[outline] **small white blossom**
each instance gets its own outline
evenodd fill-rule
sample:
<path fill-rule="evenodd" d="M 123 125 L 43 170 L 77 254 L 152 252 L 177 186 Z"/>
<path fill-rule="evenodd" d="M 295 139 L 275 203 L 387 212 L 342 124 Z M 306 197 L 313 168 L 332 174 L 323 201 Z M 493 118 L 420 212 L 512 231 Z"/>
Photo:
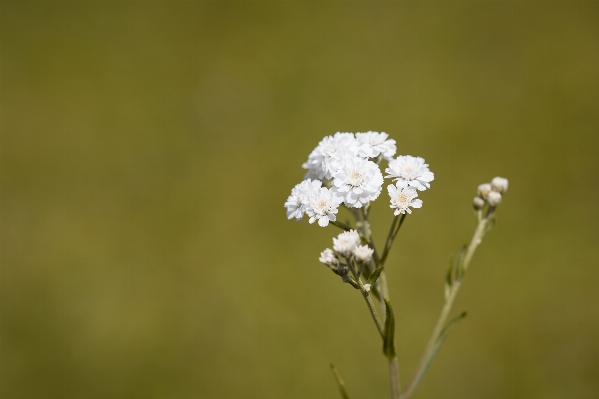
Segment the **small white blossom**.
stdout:
<path fill-rule="evenodd" d="M 358 155 L 362 157 L 373 158 L 377 157 L 381 154 L 384 159 L 389 160 L 395 155 L 396 149 L 396 141 L 393 139 L 388 139 L 388 134 L 383 132 L 379 133 L 370 131 L 365 133 L 356 133 L 356 139 L 360 145 L 359 153 Z"/>
<path fill-rule="evenodd" d="M 488 194 L 492 191 L 492 187 L 491 184 L 487 183 L 486 183 L 478 186 L 478 194 L 481 198 L 486 199 L 487 199 Z"/>
<path fill-rule="evenodd" d="M 492 187 L 493 190 L 500 193 L 500 194 L 504 194 L 507 191 L 508 187 L 508 180 L 505 178 L 500 177 L 496 177 L 494 178 L 493 178 L 491 183 Z"/>
<path fill-rule="evenodd" d="M 364 284 L 364 291 L 366 292 L 370 292 L 371 288 L 371 284 Z"/>
<path fill-rule="evenodd" d="M 325 187 L 321 187 L 314 192 L 310 197 L 309 205 L 306 209 L 306 214 L 310 217 L 309 222 L 311 224 L 318 220 L 318 224 L 322 227 L 328 226 L 329 221 L 335 221 L 339 206 L 343 200 L 343 199 L 337 196 L 333 190 L 328 189 Z"/>
<path fill-rule="evenodd" d="M 390 185 L 387 187 L 390 198 L 391 205 L 389 206 L 394 209 L 395 209 L 394 214 L 395 216 L 406 213 L 411 214 L 411 210 L 410 207 L 415 208 L 422 208 L 422 201 L 415 198 L 419 195 L 416 190 L 410 187 L 399 187 L 395 185 Z"/>
<path fill-rule="evenodd" d="M 480 210 L 484 207 L 485 203 L 485 202 L 482 198 L 477 196 L 478 197 L 474 197 L 473 202 L 473 206 L 475 210 Z"/>
<path fill-rule="evenodd" d="M 326 136 L 316 147 L 309 156 L 307 161 L 301 166 L 308 171 L 305 178 L 331 179 L 333 172 L 337 169 L 339 164 L 343 159 L 356 156 L 359 150 L 359 145 L 353 133 L 342 133 L 338 132 L 333 136 Z"/>
<path fill-rule="evenodd" d="M 486 199 L 489 204 L 491 207 L 495 207 L 499 205 L 501 203 L 502 197 L 500 193 L 495 191 L 490 191 L 492 192 L 489 192 Z"/>
<path fill-rule="evenodd" d="M 382 189 L 383 177 L 381 172 L 377 164 L 369 160 L 358 157 L 353 157 L 344 160 L 340 165 L 338 170 L 333 173 L 333 185 L 337 192 L 344 197 L 344 203 L 349 207 L 360 208 L 370 201 L 375 199 L 379 196 Z"/>
<path fill-rule="evenodd" d="M 372 257 L 374 250 L 370 248 L 366 245 L 358 245 L 354 250 L 354 256 L 356 260 L 360 263 L 369 263 L 372 258 Z"/>
<path fill-rule="evenodd" d="M 287 209 L 287 215 L 288 219 L 295 217 L 298 221 L 302 219 L 309 205 L 311 195 L 322 186 L 322 182 L 319 180 L 314 180 L 306 179 L 293 188 L 290 195 L 284 205 Z"/>
<path fill-rule="evenodd" d="M 337 238 L 333 238 L 333 246 L 334 250 L 343 256 L 349 258 L 352 254 L 355 249 L 360 243 L 360 237 L 356 230 L 352 230 L 339 234 Z"/>
<path fill-rule="evenodd" d="M 388 175 L 386 177 L 393 178 L 396 182 L 397 187 L 413 187 L 421 191 L 430 188 L 430 183 L 434 178 L 434 174 L 430 171 L 428 166 L 423 158 L 408 155 L 404 156 L 399 156 L 395 159 L 390 161 L 388 167 L 385 171 Z"/>
<path fill-rule="evenodd" d="M 339 265 L 339 261 L 336 256 L 332 249 L 327 248 L 320 254 L 319 261 L 329 267 L 336 267 Z"/>

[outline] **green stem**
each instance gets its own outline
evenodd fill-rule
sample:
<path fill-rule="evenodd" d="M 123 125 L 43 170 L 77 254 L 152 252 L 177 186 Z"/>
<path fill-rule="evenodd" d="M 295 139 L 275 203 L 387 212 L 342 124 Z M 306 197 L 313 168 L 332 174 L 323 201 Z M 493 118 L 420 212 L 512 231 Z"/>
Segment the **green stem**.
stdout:
<path fill-rule="evenodd" d="M 394 240 L 405 219 L 406 214 L 402 214 L 402 216 L 395 216 L 393 220 L 387 237 L 385 246 L 380 261 L 381 265 L 384 265 L 391 248 Z M 399 221 L 399 225 L 397 226 L 398 221 Z"/>
<path fill-rule="evenodd" d="M 461 286 L 463 275 L 467 269 L 478 246 L 481 242 L 486 230 L 488 222 L 493 218 L 493 212 L 489 212 L 484 219 L 480 220 L 466 251 L 463 262 L 463 272 L 460 278 L 453 281 L 451 288 L 448 294 L 425 350 L 419 362 L 415 372 L 406 390 L 401 398 L 406 399 L 410 397 L 427 371 L 433 356 L 436 354 L 435 347 L 442 331 L 445 325 L 454 301 Z M 458 265 L 458 268 L 462 266 Z"/>
<path fill-rule="evenodd" d="M 401 399 L 401 394 L 399 376 L 399 366 L 398 359 L 396 356 L 388 360 L 389 376 L 391 388 L 392 395 L 392 399 Z"/>
<path fill-rule="evenodd" d="M 375 264 L 375 268 L 379 268 L 382 264 L 375 245 L 369 223 L 369 213 L 363 208 L 361 208 L 359 214 L 360 214 L 364 235 L 367 235 L 368 243 L 373 250 L 373 260 Z M 392 399 L 399 399 L 401 395 L 400 384 L 400 377 L 397 356 L 396 356 L 389 360 L 388 364 L 390 380 L 392 395 Z M 385 272 L 382 271 L 377 281 L 377 286 L 381 295 L 380 305 L 381 307 L 383 318 L 383 324 L 385 320 L 386 308 L 385 300 L 389 301 L 389 291 Z"/>
<path fill-rule="evenodd" d="M 348 259 L 349 268 L 360 288 L 360 291 L 366 303 L 372 318 L 382 339 L 384 336 L 384 328 L 383 323 L 380 319 L 377 313 L 376 308 L 369 293 L 365 288 L 363 283 L 358 274 L 356 270 L 355 263 L 353 259 Z"/>

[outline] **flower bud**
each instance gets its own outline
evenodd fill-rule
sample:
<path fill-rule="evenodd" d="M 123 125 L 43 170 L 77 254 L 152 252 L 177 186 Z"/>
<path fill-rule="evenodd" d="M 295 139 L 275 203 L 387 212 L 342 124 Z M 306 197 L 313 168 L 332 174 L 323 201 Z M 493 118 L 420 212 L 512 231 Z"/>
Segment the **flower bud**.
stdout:
<path fill-rule="evenodd" d="M 508 187 L 508 180 L 505 178 L 500 177 L 496 177 L 492 179 L 492 189 L 497 192 L 501 194 L 503 194 L 507 191 Z"/>
<path fill-rule="evenodd" d="M 495 191 L 493 191 L 487 194 L 487 201 L 491 207 L 495 207 L 499 205 L 501 203 L 502 197 L 500 193 Z"/>
<path fill-rule="evenodd" d="M 333 238 L 333 249 L 343 256 L 349 258 L 353 252 L 356 247 L 360 244 L 360 236 L 356 230 L 352 230 L 339 234 L 337 238 Z"/>
<path fill-rule="evenodd" d="M 479 196 L 484 199 L 487 199 L 487 195 L 492 191 L 492 185 L 488 183 L 486 183 L 478 186 L 478 196 Z"/>
<path fill-rule="evenodd" d="M 356 260 L 360 263 L 369 263 L 372 258 L 372 257 L 374 250 L 370 248 L 366 245 L 359 245 L 361 246 L 357 246 L 354 250 L 354 256 Z"/>
<path fill-rule="evenodd" d="M 319 261 L 328 267 L 332 268 L 336 268 L 339 264 L 339 260 L 337 258 L 335 254 L 331 249 L 328 248 L 320 254 Z"/>
<path fill-rule="evenodd" d="M 477 196 L 478 197 L 474 197 L 473 201 L 473 205 L 474 209 L 478 211 L 482 209 L 484 207 L 485 203 L 485 202 L 482 198 Z"/>

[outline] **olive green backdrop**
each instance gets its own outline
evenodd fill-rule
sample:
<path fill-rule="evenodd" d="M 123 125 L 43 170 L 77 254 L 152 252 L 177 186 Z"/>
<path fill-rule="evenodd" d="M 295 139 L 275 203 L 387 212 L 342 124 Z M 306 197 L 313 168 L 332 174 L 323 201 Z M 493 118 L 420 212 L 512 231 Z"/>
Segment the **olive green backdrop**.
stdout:
<path fill-rule="evenodd" d="M 398 321 L 397 338 L 403 384 L 414 368 L 442 304 L 444 272 L 450 255 L 469 239 L 476 224 L 470 206 L 477 185 L 499 175 L 510 178 L 510 188 L 499 211 L 499 221 L 478 251 L 453 311 L 469 310 L 469 317 L 453 331 L 414 398 L 596 398 L 599 393 L 599 207 L 599 3 L 595 1 L 353 1 L 300 2 L 82 1 L 0 2 L 1 245 L 0 394 L 3 398 L 336 398 L 338 394 L 328 363 L 336 363 L 354 398 L 388 398 L 387 372 L 379 340 L 360 296 L 316 261 L 338 230 L 286 220 L 283 202 L 304 173 L 300 166 L 321 138 L 339 131 L 386 131 L 398 142 L 398 153 L 423 156 L 436 176 L 431 189 L 420 195 L 425 205 L 406 220 L 387 266 Z M 385 192 L 374 205 L 375 238 L 383 239 L 392 215 Z"/>

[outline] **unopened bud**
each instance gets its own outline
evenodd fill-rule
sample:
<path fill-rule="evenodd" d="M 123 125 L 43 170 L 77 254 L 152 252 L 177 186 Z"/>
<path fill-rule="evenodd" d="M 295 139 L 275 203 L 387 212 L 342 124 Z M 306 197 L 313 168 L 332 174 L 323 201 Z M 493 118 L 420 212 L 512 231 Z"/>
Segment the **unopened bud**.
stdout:
<path fill-rule="evenodd" d="M 489 193 L 488 192 L 487 201 L 491 207 L 495 207 L 499 205 L 501 203 L 502 197 L 500 193 L 498 192 L 493 191 Z"/>
<path fill-rule="evenodd" d="M 477 196 L 478 197 L 474 197 L 473 202 L 473 206 L 476 211 L 480 210 L 484 207 L 485 203 L 485 202 L 482 198 Z"/>
<path fill-rule="evenodd" d="M 328 267 L 332 268 L 336 268 L 339 264 L 339 260 L 337 258 L 335 254 L 331 249 L 328 248 L 320 254 L 319 261 Z"/>
<path fill-rule="evenodd" d="M 505 178 L 500 177 L 496 177 L 492 179 L 492 189 L 497 192 L 501 194 L 503 194 L 507 191 L 508 187 L 508 180 Z"/>
<path fill-rule="evenodd" d="M 486 183 L 478 186 L 478 196 L 479 196 L 484 199 L 487 199 L 487 195 L 492 191 L 492 187 L 491 184 L 487 183 Z"/>
<path fill-rule="evenodd" d="M 374 250 L 370 248 L 366 245 L 358 245 L 354 250 L 354 256 L 356 260 L 360 263 L 369 263 L 372 258 L 372 257 Z"/>

